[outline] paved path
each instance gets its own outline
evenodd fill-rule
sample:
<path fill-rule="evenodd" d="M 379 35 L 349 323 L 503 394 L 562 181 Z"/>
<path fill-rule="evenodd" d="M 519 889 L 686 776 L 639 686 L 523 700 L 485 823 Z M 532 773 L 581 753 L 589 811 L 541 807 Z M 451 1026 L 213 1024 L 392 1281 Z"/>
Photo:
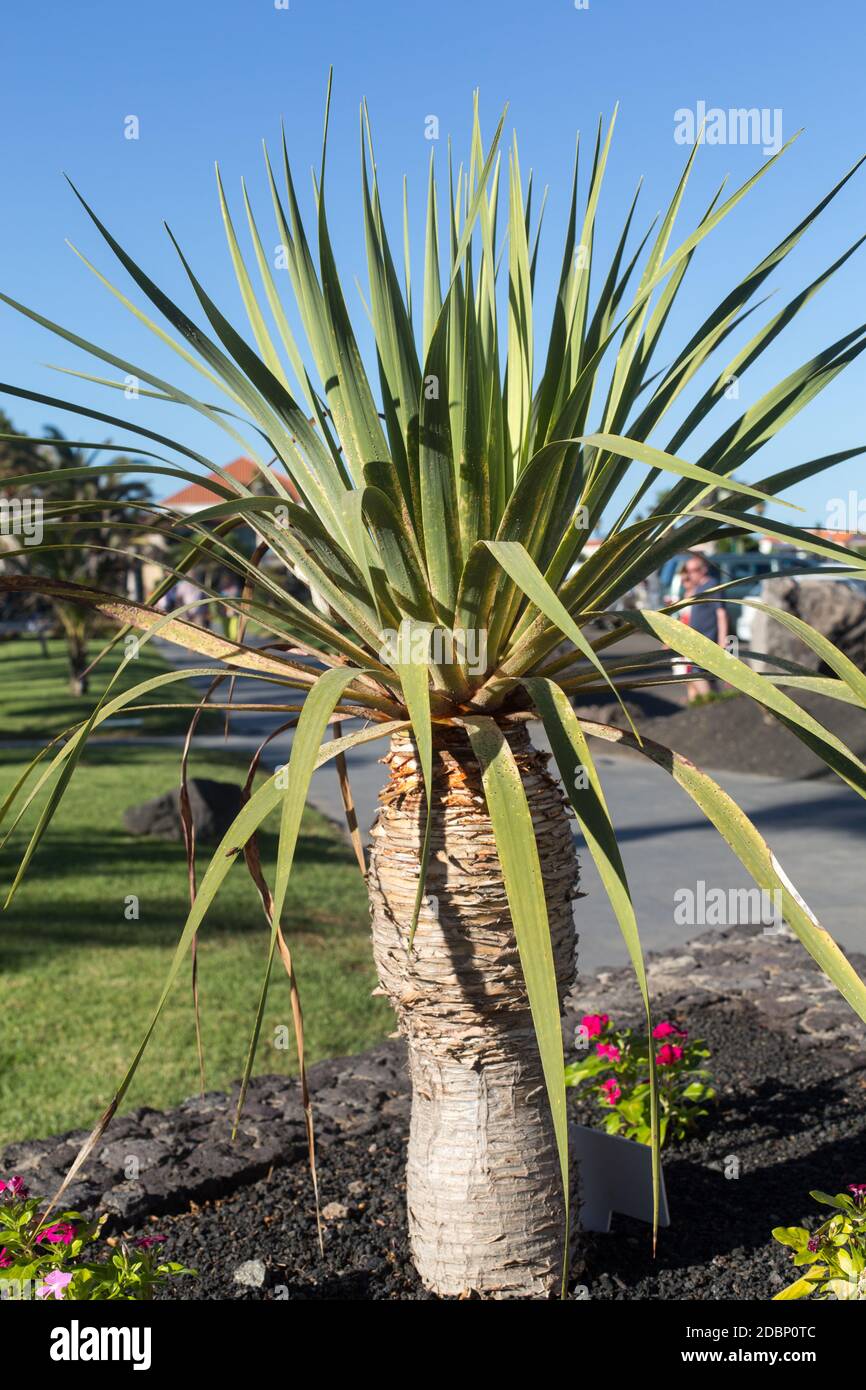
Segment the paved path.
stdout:
<path fill-rule="evenodd" d="M 726 925 L 722 922 L 676 922 L 677 889 L 698 890 L 698 883 L 727 891 L 752 885 L 730 849 L 667 774 L 635 755 L 611 751 L 597 744 L 596 757 L 637 908 L 642 941 L 646 950 L 671 949 L 702 929 Z M 793 781 L 725 771 L 715 777 L 754 821 L 805 900 L 832 935 L 847 949 L 866 951 L 866 803 L 834 777 L 812 781 Z M 582 971 L 626 963 L 626 952 L 590 855 L 581 852 L 583 897 L 576 905 Z M 365 834 L 373 818 L 384 771 L 379 761 L 386 745 L 377 741 L 349 752 L 348 763 L 359 824 Z M 230 749 L 249 757 L 279 720 L 259 713 L 233 714 L 228 743 L 220 735 L 200 736 L 197 747 Z M 343 811 L 335 769 L 329 765 L 315 774 L 309 798 L 314 805 L 342 825 Z M 239 680 L 237 698 L 252 702 L 272 699 L 274 689 L 262 681 Z M 272 767 L 287 760 L 291 737 L 287 734 L 270 746 L 262 765 Z M 180 666 L 196 664 L 186 654 L 164 642 L 162 652 Z M 539 747 L 545 744 L 540 727 L 532 734 Z M 179 747 L 176 736 L 153 741 Z M 207 680 L 193 680 L 199 688 L 206 688 Z"/>
<path fill-rule="evenodd" d="M 752 886 L 752 881 L 719 835 L 664 771 L 629 753 L 610 752 L 597 743 L 596 757 L 638 912 L 644 949 L 664 950 L 682 943 L 699 930 L 726 923 L 693 921 L 679 925 L 675 919 L 677 889 L 698 890 L 698 882 L 727 891 Z M 754 821 L 805 900 L 832 935 L 848 949 L 866 951 L 866 803 L 837 779 L 795 781 L 724 771 L 715 777 Z M 581 853 L 583 898 L 575 906 L 580 931 L 582 971 L 624 963 L 628 957 L 589 853 Z M 384 771 L 379 761 L 386 747 L 382 741 L 352 750 L 347 759 L 359 823 L 365 834 L 373 818 Z M 276 721 L 259 714 L 234 714 L 229 746 L 250 754 Z M 325 767 L 315 774 L 309 799 L 322 811 L 342 824 L 344 814 L 334 767 Z M 250 701 L 271 698 L 272 686 L 245 679 L 241 698 Z M 268 767 L 287 760 L 290 738 L 279 738 L 269 751 Z M 182 664 L 193 664 L 192 659 L 165 644 L 165 652 Z M 223 746 L 221 737 L 202 738 L 202 746 Z M 539 727 L 532 734 L 539 747 L 546 743 Z"/>

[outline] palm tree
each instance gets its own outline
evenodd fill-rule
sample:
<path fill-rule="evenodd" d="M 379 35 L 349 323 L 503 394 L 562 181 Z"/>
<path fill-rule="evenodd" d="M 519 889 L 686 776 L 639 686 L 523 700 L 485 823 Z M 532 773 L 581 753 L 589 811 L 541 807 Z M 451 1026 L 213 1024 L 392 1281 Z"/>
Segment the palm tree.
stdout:
<path fill-rule="evenodd" d="M 115 458 L 111 469 L 103 472 L 93 450 L 88 451 L 66 441 L 58 428 L 46 427 L 44 439 L 31 444 L 33 452 L 27 467 L 20 452 L 5 474 L 0 468 L 0 482 L 13 482 L 40 466 L 48 468 L 38 492 L 38 501 L 53 519 L 53 545 L 4 547 L 5 565 L 13 572 L 116 591 L 123 589 L 130 567 L 128 531 L 142 532 L 146 518 L 143 510 L 151 495 L 147 483 L 122 476 L 136 467 L 130 460 Z M 88 648 L 98 616 L 93 608 L 56 597 L 44 588 L 41 593 L 52 609 L 66 646 L 70 693 L 81 697 L 88 692 Z"/>
<path fill-rule="evenodd" d="M 757 700 L 863 795 L 866 766 L 795 701 L 798 688 L 866 703 L 866 678 L 825 640 L 785 613 L 772 612 L 820 650 L 834 676 L 819 679 L 790 665 L 766 677 L 678 621 L 674 609 L 636 612 L 599 638 L 592 621 L 672 555 L 695 545 L 754 529 L 755 504 L 862 451 L 853 447 L 744 484 L 732 476 L 866 345 L 862 326 L 815 354 L 723 428 L 693 463 L 682 456 L 735 375 L 740 379 L 850 251 L 749 336 L 702 388 L 663 450 L 647 442 L 702 369 L 753 312 L 753 298 L 854 170 L 725 296 L 663 368 L 655 365 L 663 328 L 701 244 L 780 158 L 777 154 L 726 199 L 720 188 L 697 225 L 677 241 L 674 227 L 696 152 L 692 152 L 665 216 L 631 243 L 637 193 L 609 264 L 594 265 L 595 219 L 614 125 L 598 126 L 582 214 L 575 171 L 553 320 L 543 347 L 532 303 L 539 242 L 530 181 L 525 191 L 515 142 L 504 162 L 498 153 L 504 117 L 485 148 L 476 103 L 468 157 L 440 202 L 431 158 L 421 288 L 412 275 L 407 213 L 401 273 L 387 239 L 367 113 L 362 109 L 361 187 L 377 377 L 368 377 L 334 261 L 327 222 L 325 144 L 314 189 L 317 260 L 305 229 L 283 137 L 281 183 L 265 155 L 281 251 L 308 345 L 298 346 L 245 189 L 245 213 L 263 294 L 256 295 L 218 174 L 220 208 L 255 350 L 219 310 L 174 242 L 208 327 L 195 322 L 153 283 L 81 198 L 97 230 L 169 328 L 158 326 L 96 270 L 101 281 L 207 382 L 203 400 L 7 298 L 8 303 L 103 362 L 220 427 L 256 460 L 272 491 L 259 497 L 220 471 L 219 502 L 190 521 L 186 567 L 216 557 L 246 582 L 232 608 L 268 635 L 263 647 L 230 642 L 153 607 L 67 584 L 62 594 L 149 636 L 158 631 L 203 657 L 202 674 L 273 679 L 273 710 L 294 728 L 289 762 L 252 792 L 204 874 L 141 1050 L 68 1176 L 85 1160 L 123 1096 L 170 988 L 223 880 L 242 851 L 258 885 L 271 932 L 241 1097 L 253 1062 L 271 964 L 279 950 L 301 1015 L 290 951 L 280 926 L 304 800 L 313 769 L 368 740 L 391 740 L 367 872 L 376 967 L 408 1043 L 414 1095 L 408 1161 L 408 1216 L 414 1258 L 425 1285 L 442 1294 L 543 1297 L 559 1284 L 568 1227 L 568 1153 L 560 1010 L 574 971 L 573 901 L 579 877 L 567 802 L 613 902 L 650 1016 L 635 910 L 587 736 L 635 748 L 681 785 L 728 841 L 761 888 L 781 892 L 786 920 L 859 1014 L 866 1019 L 866 987 L 802 900 L 756 829 L 715 782 L 677 754 L 628 731 L 577 717 L 569 698 L 657 683 L 656 654 L 618 656 L 617 643 L 638 629 Z M 17 886 L 93 727 L 182 677 L 170 672 L 105 700 L 51 760 L 60 777 L 22 860 Z M 142 471 L 188 478 L 211 463 L 188 446 L 137 425 L 152 454 Z M 859 570 L 866 561 L 835 544 L 761 517 L 760 529 Z M 255 848 L 256 828 L 278 806 L 282 818 L 274 884 L 264 883 Z M 635 511 L 662 475 L 675 477 L 672 491 L 640 521 Z M 540 717 L 554 753 L 555 779 L 528 731 Z M 234 527 L 252 525 L 260 545 L 251 559 L 233 541 Z M 319 606 L 290 596 L 288 573 L 303 574 Z M 612 513 L 607 540 L 579 565 L 587 538 Z M 11 800 L 24 808 L 46 787 L 48 772 Z M 273 456 L 293 479 L 297 501 L 268 469 Z M 285 566 L 286 582 L 258 561 L 266 552 Z M 94 419 L 130 428 L 117 417 L 71 406 Z M 219 389 L 229 407 L 209 403 Z"/>
<path fill-rule="evenodd" d="M 6 413 L 0 409 L 0 493 L 4 488 L 9 475 L 30 473 L 40 468 L 40 459 L 39 446 L 26 436 L 22 435 L 15 430 L 13 423 Z"/>

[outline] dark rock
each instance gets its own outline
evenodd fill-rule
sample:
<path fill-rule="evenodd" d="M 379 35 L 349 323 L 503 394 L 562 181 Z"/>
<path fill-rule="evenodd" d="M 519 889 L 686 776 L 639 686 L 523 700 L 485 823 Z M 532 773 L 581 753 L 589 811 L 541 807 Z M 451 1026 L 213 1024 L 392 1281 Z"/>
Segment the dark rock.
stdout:
<path fill-rule="evenodd" d="M 580 1238 L 576 1279 L 595 1298 L 767 1298 L 787 1277 L 786 1254 L 768 1238 L 772 1225 L 800 1223 L 809 1216 L 808 1189 L 861 1180 L 866 1119 L 859 1098 L 866 1087 L 864 1028 L 804 951 L 777 953 L 779 941 L 746 927 L 705 933 L 669 955 L 653 952 L 647 964 L 655 1018 L 672 1017 L 710 1043 L 710 1070 L 721 1095 L 704 1132 L 670 1154 L 665 1175 L 677 1225 L 662 1234 L 659 1262 L 653 1263 L 647 1229 L 617 1218 L 612 1236 Z M 252 1078 L 236 1141 L 229 1140 L 238 1090 L 206 1093 L 165 1112 L 143 1107 L 117 1119 L 64 1198 L 64 1205 L 89 1214 L 108 1213 L 107 1232 L 128 1231 L 156 1217 L 170 1236 L 170 1256 L 200 1270 L 198 1284 L 165 1291 L 164 1298 L 426 1299 L 410 1264 L 405 1224 L 405 1152 L 410 1106 L 405 1044 L 389 1041 L 358 1057 L 327 1059 L 308 1069 L 317 1133 L 317 1161 L 321 1207 L 348 1213 L 329 1221 L 324 1263 L 319 1254 L 300 1091 L 296 1080 L 266 1074 Z M 574 1030 L 584 1013 L 607 1012 L 617 1023 L 643 1027 L 642 1007 L 632 971 L 626 966 L 581 979 L 569 999 L 562 1030 L 569 1059 L 574 1053 Z M 78 1129 L 46 1140 L 27 1140 L 10 1145 L 0 1160 L 0 1173 L 20 1173 L 36 1195 L 53 1196 L 88 1132 Z M 268 1273 L 264 1283 L 236 1283 L 231 1275 L 241 1261 L 262 1263 L 263 1240 L 267 1241 Z M 725 1170 L 729 1155 L 741 1159 L 742 1177 L 733 1185 Z M 130 1155 L 139 1161 L 135 1177 L 128 1176 Z M 851 961 L 862 974 L 866 962 L 862 954 Z"/>
<path fill-rule="evenodd" d="M 128 1178 L 138 1178 L 145 1170 L 164 1164 L 170 1155 L 176 1160 L 184 1156 L 178 1149 L 177 1141 L 173 1144 L 135 1135 L 130 1132 L 124 1138 L 115 1138 L 98 1152 L 98 1160 L 104 1168 L 119 1178 L 124 1175 Z M 184 1151 L 189 1146 L 183 1146 Z"/>
<path fill-rule="evenodd" d="M 221 839 L 240 810 L 240 788 L 234 784 L 205 778 L 193 778 L 188 783 L 190 806 L 197 841 L 201 843 L 216 843 Z M 123 815 L 124 826 L 130 833 L 174 840 L 182 840 L 179 787 L 139 805 L 127 808 Z"/>
<path fill-rule="evenodd" d="M 784 949 L 793 935 L 767 937 L 758 926 L 746 925 L 705 933 L 670 954 L 650 952 L 647 959 L 647 976 L 656 1019 L 678 1010 L 683 1015 L 698 1007 L 734 999 L 754 1003 L 757 1017 L 768 1027 L 785 1030 L 805 1039 L 830 1041 L 849 1050 L 863 1045 L 863 1026 L 813 960 L 801 948 L 791 952 Z M 583 1014 L 605 1012 L 618 1022 L 641 1023 L 642 1008 L 638 988 L 630 966 L 579 978 L 567 1001 L 562 1033 L 567 1047 L 573 1046 L 574 1030 Z M 851 963 L 862 977 L 866 976 L 863 956 L 852 952 Z"/>
<path fill-rule="evenodd" d="M 807 1053 L 788 1032 L 768 1029 L 754 1003 L 711 1005 L 698 1004 L 687 1020 L 697 1036 L 707 1038 L 719 1099 L 699 1132 L 666 1155 L 665 1176 L 674 1225 L 661 1232 L 655 1258 L 648 1226 L 615 1215 L 610 1234 L 583 1233 L 575 1240 L 572 1296 L 600 1300 L 767 1300 L 794 1276 L 789 1253 L 771 1239 L 770 1230 L 779 1223 L 817 1225 L 824 1217 L 808 1196 L 811 1186 L 840 1190 L 860 1177 L 866 1122 L 862 1106 L 844 1101 L 859 1094 L 866 1072 L 840 1067 L 840 1052 L 813 1039 Z M 313 1301 L 428 1301 L 412 1267 L 406 1230 L 404 1169 L 407 1124 L 373 1112 L 373 1138 L 346 1137 L 321 1147 L 318 1168 L 321 1209 L 348 1209 L 348 1217 L 326 1222 L 324 1254 L 319 1251 L 308 1164 L 305 1153 L 226 1199 L 166 1217 L 157 1228 L 167 1235 L 166 1255 L 198 1269 L 196 1281 L 158 1291 L 157 1299 Z M 268 1273 L 262 1285 L 237 1285 L 233 1272 L 247 1260 L 263 1263 Z M 574 1116 L 590 1124 L 596 1120 L 590 1101 L 583 1112 L 573 1100 Z"/>
<path fill-rule="evenodd" d="M 866 594 L 841 580 L 804 579 L 776 578 L 764 582 L 761 593 L 761 602 L 798 617 L 831 641 L 862 671 L 866 669 Z M 753 622 L 752 645 L 755 649 L 802 665 L 817 672 L 823 668 L 821 658 L 792 632 L 768 614 L 756 610 Z M 756 663 L 759 669 L 772 669 L 765 663 Z"/>
<path fill-rule="evenodd" d="M 126 1225 L 143 1220 L 153 1208 L 149 1199 L 149 1195 L 143 1184 L 137 1181 L 130 1181 L 117 1184 L 103 1193 L 100 1203 L 101 1210 L 109 1215 L 120 1218 L 122 1224 Z"/>
<path fill-rule="evenodd" d="M 808 1006 L 807 1002 L 804 998 L 797 996 L 790 996 L 777 997 L 769 991 L 762 1007 L 773 1017 L 784 1018 L 793 1018 L 805 1012 Z"/>

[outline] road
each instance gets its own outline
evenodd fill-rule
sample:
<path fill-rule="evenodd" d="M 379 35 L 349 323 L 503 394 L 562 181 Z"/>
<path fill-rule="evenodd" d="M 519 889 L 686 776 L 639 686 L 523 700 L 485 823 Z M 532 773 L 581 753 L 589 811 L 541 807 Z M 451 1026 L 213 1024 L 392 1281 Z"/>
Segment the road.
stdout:
<path fill-rule="evenodd" d="M 720 888 L 726 893 L 751 886 L 751 880 L 720 836 L 664 771 L 627 752 L 613 752 L 596 743 L 596 758 L 636 906 L 644 949 L 670 949 L 716 923 L 712 921 L 676 921 L 683 913 L 683 889 L 695 893 L 698 908 L 702 882 L 707 890 Z M 829 932 L 846 948 L 866 951 L 866 803 L 837 779 L 803 782 L 724 771 L 716 778 L 755 823 L 800 893 Z M 583 898 L 574 907 L 580 934 L 580 961 L 583 971 L 624 963 L 628 957 L 589 852 L 581 848 Z M 360 828 L 367 833 L 385 773 L 380 763 L 385 744 L 376 742 L 351 751 L 347 758 Z M 249 756 L 278 721 L 262 714 L 235 714 L 228 746 Z M 310 802 L 342 825 L 342 803 L 334 767 L 325 767 L 314 774 Z M 272 686 L 244 679 L 242 699 L 249 701 L 272 698 Z M 272 744 L 263 763 L 270 767 L 288 760 L 289 734 Z M 163 647 L 180 665 L 195 663 L 186 654 Z M 201 746 L 225 746 L 221 736 L 201 737 Z M 534 742 L 545 747 L 543 729 L 533 728 Z"/>

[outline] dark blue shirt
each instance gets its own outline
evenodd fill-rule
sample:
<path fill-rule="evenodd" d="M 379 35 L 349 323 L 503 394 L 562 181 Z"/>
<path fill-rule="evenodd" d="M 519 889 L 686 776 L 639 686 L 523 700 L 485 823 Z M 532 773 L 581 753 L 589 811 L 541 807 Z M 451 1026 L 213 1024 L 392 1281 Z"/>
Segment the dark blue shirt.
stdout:
<path fill-rule="evenodd" d="M 689 625 L 696 631 L 716 642 L 717 640 L 718 627 L 717 616 L 718 609 L 724 606 L 720 601 L 715 603 L 707 601 L 693 604 L 689 617 Z M 716 587 L 716 581 L 708 577 L 695 591 L 691 598 L 698 597 L 707 590 Z"/>

